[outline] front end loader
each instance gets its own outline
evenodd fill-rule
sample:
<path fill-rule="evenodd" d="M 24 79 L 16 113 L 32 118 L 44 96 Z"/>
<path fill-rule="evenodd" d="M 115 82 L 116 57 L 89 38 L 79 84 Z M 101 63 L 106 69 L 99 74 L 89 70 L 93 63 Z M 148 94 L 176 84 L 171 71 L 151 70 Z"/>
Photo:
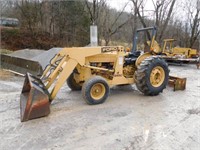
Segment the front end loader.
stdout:
<path fill-rule="evenodd" d="M 167 64 L 163 59 L 156 56 L 143 57 L 136 52 L 126 52 L 123 46 L 114 46 L 110 47 L 84 47 L 64 48 L 56 55 L 52 59 L 45 69 L 42 76 L 39 78 L 27 73 L 25 79 L 20 98 L 20 104 L 21 122 L 45 116 L 50 113 L 50 103 L 55 99 L 56 95 L 66 81 L 71 90 L 81 90 L 83 98 L 89 105 L 99 104 L 105 102 L 109 94 L 110 87 L 117 85 L 137 84 L 136 85 L 139 91 L 146 95 L 152 96 L 157 95 L 165 89 L 169 78 L 169 70 Z"/>

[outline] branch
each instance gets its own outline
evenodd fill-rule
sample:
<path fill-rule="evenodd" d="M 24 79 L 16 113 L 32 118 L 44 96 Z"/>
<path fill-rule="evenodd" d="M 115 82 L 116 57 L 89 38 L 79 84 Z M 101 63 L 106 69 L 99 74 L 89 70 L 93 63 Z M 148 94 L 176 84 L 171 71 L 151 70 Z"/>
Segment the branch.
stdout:
<path fill-rule="evenodd" d="M 94 22 L 94 17 L 91 10 L 89 5 L 88 0 L 85 0 L 85 3 L 90 15 L 90 18 L 91 22 Z"/>
<path fill-rule="evenodd" d="M 138 1 L 131 0 L 133 1 L 131 2 L 133 2 L 137 13 L 141 23 L 142 23 L 143 27 L 146 28 L 147 26 L 144 20 L 144 17 L 143 19 L 139 11 L 139 7 L 140 7 L 143 1 L 144 0 L 142 0 L 138 6 L 137 7 L 137 3 Z M 151 37 L 149 32 L 147 30 L 146 34 L 147 32 L 147 36 L 150 41 L 151 39 Z"/>
<path fill-rule="evenodd" d="M 130 18 L 125 21 L 125 22 L 118 26 L 115 30 L 110 33 L 110 37 L 111 36 L 114 34 L 126 24 L 130 21 L 129 20 L 133 18 L 133 16 L 130 17 Z"/>
<path fill-rule="evenodd" d="M 122 15 L 125 9 L 129 2 L 127 2 L 124 6 L 122 10 L 116 18 L 114 22 L 113 22 L 111 26 L 113 26 L 115 23 L 116 25 L 116 23 L 121 15 Z"/>
<path fill-rule="evenodd" d="M 165 31 L 167 26 L 172 13 L 174 5 L 176 1 L 177 0 L 173 0 L 170 7 L 166 20 L 164 23 L 164 25 L 160 35 L 159 39 L 161 39 Z"/>

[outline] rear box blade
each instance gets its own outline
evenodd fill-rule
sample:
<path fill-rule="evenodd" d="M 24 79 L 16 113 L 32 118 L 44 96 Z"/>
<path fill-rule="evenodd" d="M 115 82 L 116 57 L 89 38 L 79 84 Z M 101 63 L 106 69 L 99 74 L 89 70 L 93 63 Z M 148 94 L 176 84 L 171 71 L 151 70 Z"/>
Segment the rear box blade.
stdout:
<path fill-rule="evenodd" d="M 185 90 L 186 86 L 186 78 L 181 78 L 173 76 L 170 76 L 169 79 L 169 85 L 172 86 L 174 91 L 181 90 Z"/>

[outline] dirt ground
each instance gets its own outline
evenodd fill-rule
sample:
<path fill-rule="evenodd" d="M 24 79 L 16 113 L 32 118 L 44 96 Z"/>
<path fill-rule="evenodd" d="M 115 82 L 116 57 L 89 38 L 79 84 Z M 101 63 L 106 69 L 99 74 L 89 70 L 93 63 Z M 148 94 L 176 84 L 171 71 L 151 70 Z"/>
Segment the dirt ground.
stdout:
<path fill-rule="evenodd" d="M 62 87 L 55 100 L 51 105 L 51 113 L 46 117 L 41 118 L 22 123 L 20 121 L 19 98 L 23 83 L 24 78 L 7 73 L 1 71 L 0 78 L 0 149 L 3 150 L 17 149 L 21 150 L 34 149 L 45 149 L 52 150 L 56 149 L 83 150 L 139 150 L 200 150 L 200 70 L 196 70 L 196 66 L 170 66 L 171 74 L 187 77 L 187 87 L 185 91 L 181 91 L 173 92 L 172 88 L 168 87 L 160 95 L 152 97 L 144 96 L 137 90 L 135 86 L 113 87 L 109 97 L 105 103 L 100 105 L 92 106 L 87 105 L 83 100 L 80 92 L 71 92 L 66 85 Z"/>

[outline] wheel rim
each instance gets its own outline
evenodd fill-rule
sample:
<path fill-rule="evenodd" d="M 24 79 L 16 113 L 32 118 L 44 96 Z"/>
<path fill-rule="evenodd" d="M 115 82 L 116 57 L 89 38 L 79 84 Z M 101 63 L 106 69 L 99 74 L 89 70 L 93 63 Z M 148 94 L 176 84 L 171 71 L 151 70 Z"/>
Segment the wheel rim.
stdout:
<path fill-rule="evenodd" d="M 159 66 L 157 66 L 153 68 L 150 75 L 150 82 L 153 87 L 157 87 L 161 86 L 164 81 L 165 77 L 165 72 L 163 68 Z"/>
<path fill-rule="evenodd" d="M 100 99 L 104 96 L 106 91 L 105 86 L 101 83 L 97 83 L 93 85 L 90 92 L 91 97 L 95 100 L 99 100 Z"/>

